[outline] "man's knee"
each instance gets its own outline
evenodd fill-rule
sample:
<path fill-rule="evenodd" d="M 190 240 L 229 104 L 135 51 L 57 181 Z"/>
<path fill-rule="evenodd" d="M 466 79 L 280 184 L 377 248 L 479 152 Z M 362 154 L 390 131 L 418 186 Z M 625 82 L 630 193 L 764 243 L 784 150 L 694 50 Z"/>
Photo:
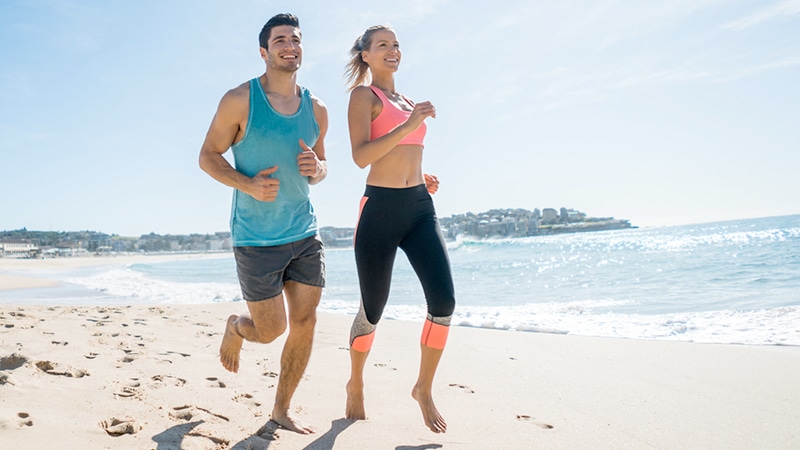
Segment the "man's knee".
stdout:
<path fill-rule="evenodd" d="M 322 288 L 293 282 L 287 282 L 284 291 L 286 295 L 288 306 L 289 326 L 291 330 L 295 328 L 313 330 L 316 324 L 317 317 L 316 312 L 317 307 L 321 298 Z"/>
<path fill-rule="evenodd" d="M 287 328 L 287 320 L 283 296 L 282 294 L 271 298 L 256 302 L 248 302 L 252 322 L 255 333 L 254 341 L 260 343 L 270 343 L 285 332 Z"/>
<path fill-rule="evenodd" d="M 315 327 L 317 321 L 316 310 L 312 310 L 310 311 L 305 311 L 301 314 L 296 313 L 296 314 L 291 315 L 289 325 L 291 329 L 300 330 L 309 330 L 313 331 Z"/>
<path fill-rule="evenodd" d="M 254 322 L 254 326 L 256 333 L 256 342 L 261 343 L 271 343 L 285 332 L 287 328 L 287 323 L 285 318 L 275 320 Z"/>

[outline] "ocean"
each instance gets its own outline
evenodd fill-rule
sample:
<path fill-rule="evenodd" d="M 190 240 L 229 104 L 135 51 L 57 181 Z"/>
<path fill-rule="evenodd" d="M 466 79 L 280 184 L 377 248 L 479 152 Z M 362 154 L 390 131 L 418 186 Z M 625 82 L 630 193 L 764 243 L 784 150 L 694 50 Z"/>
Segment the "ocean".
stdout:
<path fill-rule="evenodd" d="M 657 228 L 633 229 L 494 240 L 459 239 L 448 244 L 458 303 L 452 324 L 520 332 L 541 332 L 606 337 L 758 345 L 800 345 L 800 215 Z M 0 292 L 0 303 L 101 305 L 242 302 L 232 254 L 223 252 L 218 257 L 82 269 L 58 277 L 68 282 L 56 288 Z M 358 309 L 359 293 L 352 248 L 333 248 L 326 250 L 327 283 L 319 310 L 353 316 Z M 396 259 L 391 295 L 382 320 L 408 320 L 422 322 L 426 314 L 421 287 L 401 250 Z M 244 304 L 231 305 L 231 312 L 244 311 Z"/>

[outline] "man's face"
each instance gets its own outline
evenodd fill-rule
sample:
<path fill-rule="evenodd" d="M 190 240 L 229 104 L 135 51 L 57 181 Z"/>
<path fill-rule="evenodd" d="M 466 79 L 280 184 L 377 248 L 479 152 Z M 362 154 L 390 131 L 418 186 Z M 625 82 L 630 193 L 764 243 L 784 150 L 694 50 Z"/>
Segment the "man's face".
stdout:
<path fill-rule="evenodd" d="M 272 28 L 268 42 L 268 49 L 261 49 L 262 57 L 271 68 L 279 70 L 292 72 L 297 71 L 300 67 L 302 59 L 302 35 L 299 28 L 288 25 L 282 25 Z"/>

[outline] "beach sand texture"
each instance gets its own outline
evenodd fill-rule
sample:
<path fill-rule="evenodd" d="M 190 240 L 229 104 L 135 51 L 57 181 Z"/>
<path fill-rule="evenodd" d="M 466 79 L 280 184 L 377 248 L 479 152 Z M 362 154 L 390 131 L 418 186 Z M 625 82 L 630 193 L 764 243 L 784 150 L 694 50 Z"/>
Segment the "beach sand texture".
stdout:
<path fill-rule="evenodd" d="M 348 338 L 351 316 L 320 313 L 310 364 L 293 400 L 293 412 L 301 421 L 318 429 L 315 435 L 301 435 L 277 428 L 269 420 L 284 337 L 269 345 L 244 344 L 239 374 L 227 373 L 218 361 L 218 349 L 227 315 L 245 311 L 243 302 L 193 305 L 153 305 L 113 307 L 0 305 L 0 448 L 117 449 L 547 449 L 800 449 L 800 347 L 722 345 L 597 338 L 453 327 L 434 385 L 434 398 L 449 427 L 446 434 L 433 434 L 423 424 L 421 414 L 410 392 L 417 375 L 421 324 L 390 320 L 381 322 L 365 373 L 367 420 L 354 422 L 344 419 L 345 387 L 349 374 Z"/>

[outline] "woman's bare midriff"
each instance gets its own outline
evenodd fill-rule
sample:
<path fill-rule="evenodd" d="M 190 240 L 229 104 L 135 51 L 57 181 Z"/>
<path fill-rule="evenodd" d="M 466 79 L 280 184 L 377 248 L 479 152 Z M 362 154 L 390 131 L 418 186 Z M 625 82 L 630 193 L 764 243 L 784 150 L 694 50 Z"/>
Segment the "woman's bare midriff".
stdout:
<path fill-rule="evenodd" d="M 398 145 L 378 161 L 374 162 L 370 165 L 370 171 L 367 177 L 366 184 L 373 186 L 393 188 L 403 188 L 417 186 L 424 183 L 423 173 L 421 169 L 422 151 L 422 146 L 416 145 Z"/>

